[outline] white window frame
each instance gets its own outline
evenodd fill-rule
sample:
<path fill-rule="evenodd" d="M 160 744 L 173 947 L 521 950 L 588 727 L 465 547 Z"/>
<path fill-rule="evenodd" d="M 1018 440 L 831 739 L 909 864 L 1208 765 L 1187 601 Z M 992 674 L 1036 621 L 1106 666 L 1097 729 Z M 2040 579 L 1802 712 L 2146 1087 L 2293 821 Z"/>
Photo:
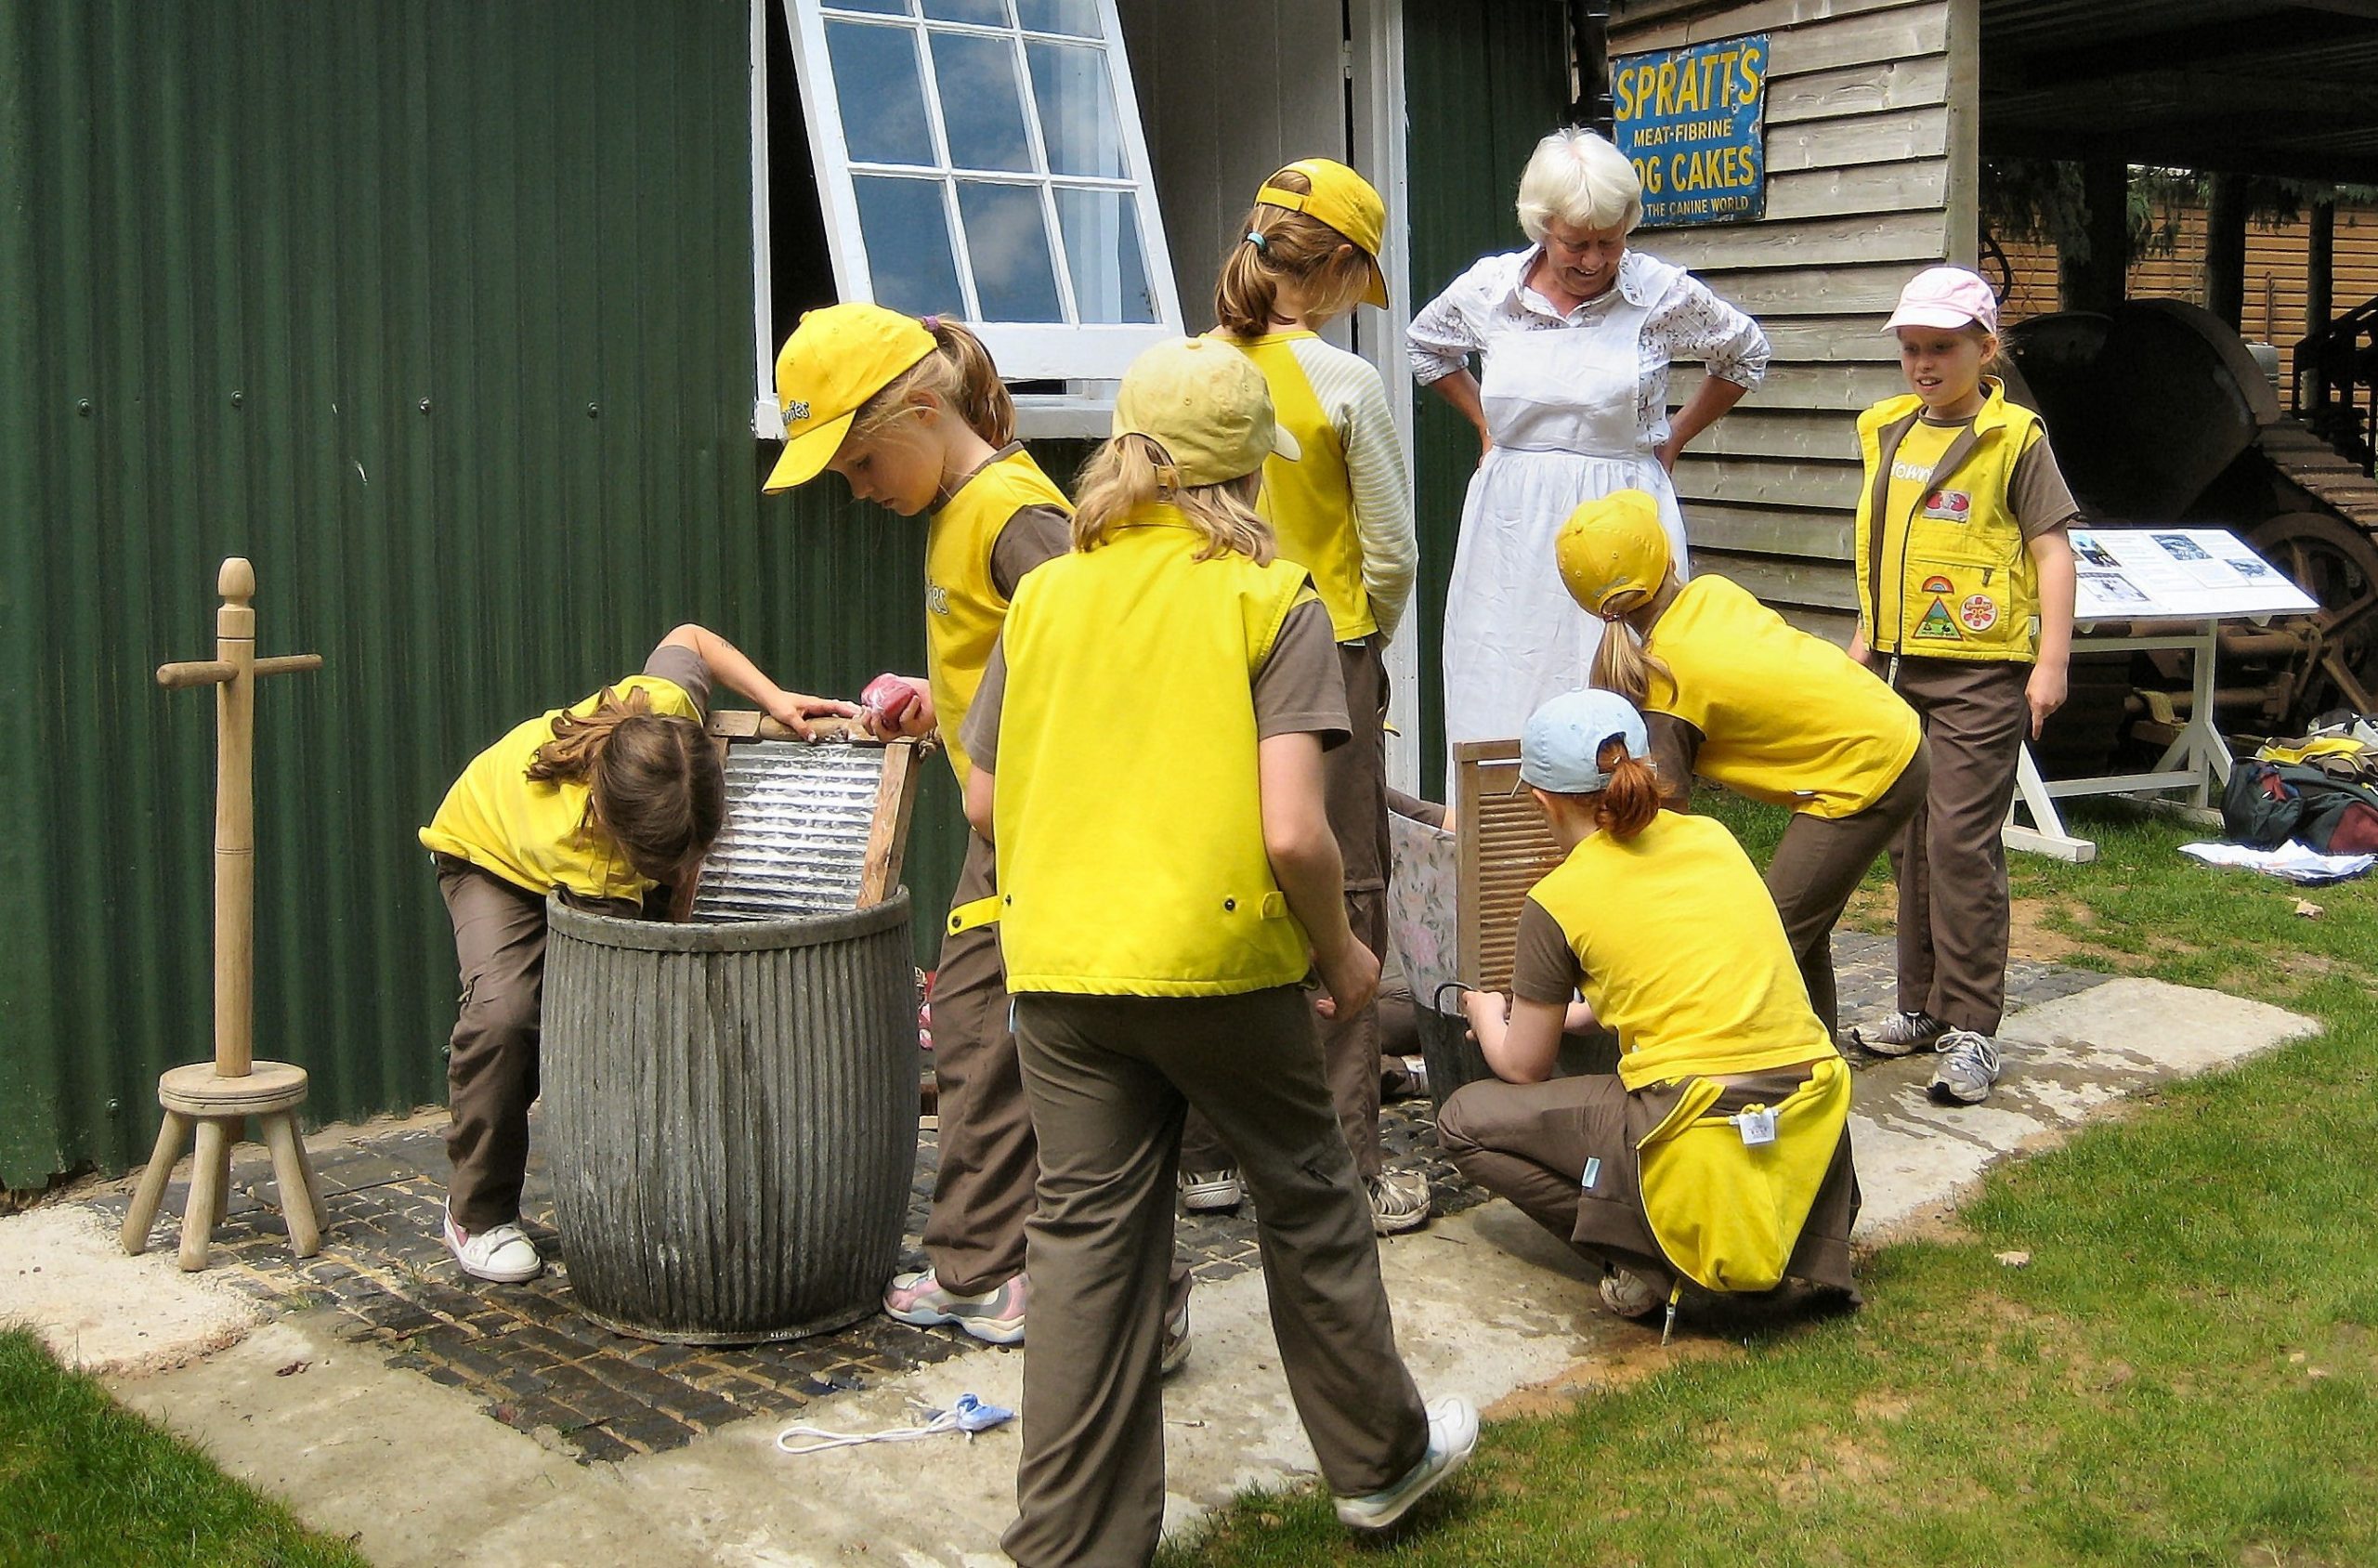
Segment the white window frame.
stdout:
<path fill-rule="evenodd" d="M 1030 434 L 1103 433 L 1114 382 L 1140 351 L 1184 331 L 1170 259 L 1115 0 L 1094 0 L 1102 29 L 1101 39 L 1023 31 L 1025 39 L 1102 46 L 1114 99 L 1112 106 L 1130 176 L 1113 179 L 1033 175 L 1012 176 L 1014 183 L 1130 191 L 1157 320 L 1152 323 L 1026 323 L 970 320 L 1007 379 L 1065 381 L 1065 395 L 1021 401 L 1048 404 L 1046 410 L 1020 408 Z M 826 10 L 834 0 L 777 0 L 787 19 L 838 298 L 872 300 L 874 293 L 858 218 L 854 174 L 890 173 L 915 176 L 918 170 L 852 166 L 825 40 Z M 781 422 L 773 397 L 773 361 L 777 342 L 770 304 L 767 253 L 765 29 L 768 0 L 752 0 L 755 304 L 760 388 L 754 428 L 763 436 L 781 435 Z M 1013 31 L 856 13 L 851 19 L 1012 38 Z M 1062 232 L 1050 236 L 1062 308 L 1076 307 Z M 973 286 L 963 226 L 953 207 L 948 215 L 962 289 Z M 1022 82 L 1028 135 L 1037 150 L 1041 133 L 1027 72 Z M 935 101 L 935 140 L 941 137 L 932 50 L 922 49 L 923 88 Z M 947 197 L 950 170 L 937 170 Z M 964 177 L 999 177 L 969 169 Z"/>

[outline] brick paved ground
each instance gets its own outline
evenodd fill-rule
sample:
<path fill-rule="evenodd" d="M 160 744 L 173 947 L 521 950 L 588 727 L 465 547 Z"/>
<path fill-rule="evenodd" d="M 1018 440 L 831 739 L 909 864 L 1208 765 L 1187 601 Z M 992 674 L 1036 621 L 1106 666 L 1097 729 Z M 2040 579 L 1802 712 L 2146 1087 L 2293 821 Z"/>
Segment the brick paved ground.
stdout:
<path fill-rule="evenodd" d="M 216 1265 L 281 1309 L 335 1308 L 345 1339 L 436 1381 L 471 1391 L 493 1418 L 527 1432 L 547 1428 L 587 1461 L 678 1447 L 699 1434 L 754 1414 L 785 1418 L 817 1398 L 961 1353 L 994 1351 L 951 1329 L 916 1329 L 876 1315 L 835 1333 L 777 1345 L 732 1349 L 655 1344 L 597 1327 L 576 1312 L 553 1222 L 550 1191 L 533 1144 L 523 1225 L 553 1264 L 529 1286 L 493 1287 L 463 1276 L 439 1241 L 446 1163 L 439 1131 L 416 1128 L 364 1140 L 317 1156 L 330 1222 L 320 1253 L 302 1261 L 289 1256 L 268 1160 L 250 1145 L 232 1169 L 236 1190 L 216 1237 Z M 1439 1156 L 1427 1100 L 1388 1106 L 1382 1125 L 1391 1168 L 1425 1169 L 1440 1214 L 1484 1201 Z M 1258 1266 L 1252 1212 L 1184 1218 L 1177 1235 L 1198 1279 L 1213 1283 Z M 1891 1000 L 1888 939 L 1844 934 L 1836 944 L 1845 1020 L 1888 1009 Z M 2019 961 L 2009 976 L 2014 1005 L 2031 1005 L 2097 984 L 2103 976 Z M 902 1268 L 923 1266 L 918 1245 L 937 1152 L 931 1130 L 921 1132 Z M 176 1183 L 165 1201 L 152 1244 L 171 1248 L 184 1192 Z M 122 1195 L 100 1203 L 121 1215 Z"/>

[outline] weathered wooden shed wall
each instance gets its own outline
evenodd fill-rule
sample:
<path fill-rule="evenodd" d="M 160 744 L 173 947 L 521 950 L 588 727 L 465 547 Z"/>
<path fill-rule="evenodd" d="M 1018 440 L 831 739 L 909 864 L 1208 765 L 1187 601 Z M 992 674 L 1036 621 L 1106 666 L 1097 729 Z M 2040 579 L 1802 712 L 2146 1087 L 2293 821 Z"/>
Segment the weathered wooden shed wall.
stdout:
<path fill-rule="evenodd" d="M 1904 281 L 1921 267 L 1947 260 L 1971 265 L 1978 147 L 1978 0 L 1757 0 L 1748 4 L 1679 6 L 1673 0 L 1614 0 L 1608 36 L 1612 57 L 1764 32 L 1771 38 L 1765 124 L 1768 184 L 1766 216 L 1760 221 L 1638 231 L 1637 247 L 1686 267 L 1763 323 L 1776 349 L 1768 381 L 1686 452 L 1675 474 L 1697 564 L 1731 577 L 1797 621 L 1847 640 L 1854 605 L 1849 564 L 1859 468 L 1853 422 L 1858 410 L 1903 389 L 1891 341 L 1880 329 Z M 1672 401 L 1690 398 L 1698 377 L 1680 371 L 1671 385 Z"/>

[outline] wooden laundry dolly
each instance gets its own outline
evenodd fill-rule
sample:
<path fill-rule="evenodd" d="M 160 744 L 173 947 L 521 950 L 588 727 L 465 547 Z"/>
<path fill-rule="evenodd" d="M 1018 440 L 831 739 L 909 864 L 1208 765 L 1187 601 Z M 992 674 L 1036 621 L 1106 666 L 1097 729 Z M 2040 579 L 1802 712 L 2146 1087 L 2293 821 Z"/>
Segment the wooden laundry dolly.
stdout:
<path fill-rule="evenodd" d="M 253 925 L 255 870 L 253 748 L 255 680 L 260 676 L 320 670 L 319 654 L 255 658 L 255 572 L 246 558 L 231 557 L 218 570 L 217 650 L 214 660 L 165 663 L 157 671 L 158 683 L 170 689 L 214 684 L 217 689 L 217 754 L 215 873 L 214 1060 L 170 1069 L 159 1078 L 162 1129 L 124 1223 L 120 1241 L 127 1253 L 141 1253 L 184 1139 L 196 1128 L 195 1151 L 181 1231 L 179 1264 L 187 1272 L 203 1268 L 213 1231 L 227 1210 L 230 1150 L 246 1117 L 255 1117 L 272 1159 L 283 1215 L 295 1256 L 310 1257 L 318 1250 L 323 1212 L 317 1181 L 297 1131 L 294 1114 L 308 1094 L 307 1074 L 288 1063 L 253 1060 Z"/>

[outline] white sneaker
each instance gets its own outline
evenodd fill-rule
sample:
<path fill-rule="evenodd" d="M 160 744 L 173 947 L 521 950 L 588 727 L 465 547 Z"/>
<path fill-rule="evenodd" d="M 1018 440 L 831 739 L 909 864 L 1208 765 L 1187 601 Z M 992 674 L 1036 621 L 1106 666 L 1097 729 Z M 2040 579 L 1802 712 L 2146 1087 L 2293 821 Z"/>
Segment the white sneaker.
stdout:
<path fill-rule="evenodd" d="M 1182 1172 L 1179 1179 L 1183 1209 L 1191 1212 L 1212 1212 L 1235 1210 L 1244 1199 L 1244 1186 L 1240 1172 L 1235 1168 L 1203 1172 Z"/>
<path fill-rule="evenodd" d="M 1940 1037 L 1937 1046 L 1939 1063 L 1927 1087 L 1932 1100 L 1943 1104 L 1977 1104 L 1985 1099 L 2003 1070 L 1996 1042 L 1985 1035 L 1970 1030 L 1951 1030 Z"/>
<path fill-rule="evenodd" d="M 1336 1514 L 1340 1522 L 1359 1530 L 1381 1530 L 1396 1522 L 1430 1490 L 1462 1466 L 1473 1451 L 1479 1431 L 1479 1418 L 1472 1405 L 1458 1397 L 1448 1397 L 1429 1404 L 1429 1445 L 1423 1456 L 1404 1477 L 1384 1489 L 1358 1496 L 1340 1496 L 1334 1498 Z"/>
<path fill-rule="evenodd" d="M 1431 1196 L 1425 1172 L 1408 1170 L 1386 1172 L 1365 1183 L 1376 1235 L 1405 1234 L 1426 1224 L 1431 1216 Z"/>
<path fill-rule="evenodd" d="M 476 1235 L 465 1234 L 455 1222 L 449 1208 L 445 1215 L 443 1233 L 446 1246 L 465 1274 L 489 1282 L 510 1284 L 521 1283 L 539 1276 L 544 1265 L 540 1254 L 516 1223 L 505 1223 Z"/>

